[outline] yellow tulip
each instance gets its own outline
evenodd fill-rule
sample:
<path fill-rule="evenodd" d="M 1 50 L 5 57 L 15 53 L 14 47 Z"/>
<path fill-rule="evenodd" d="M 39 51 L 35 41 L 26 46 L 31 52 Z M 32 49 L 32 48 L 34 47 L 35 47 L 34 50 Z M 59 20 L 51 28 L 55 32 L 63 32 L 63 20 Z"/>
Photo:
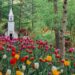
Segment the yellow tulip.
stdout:
<path fill-rule="evenodd" d="M 50 61 L 52 61 L 52 56 L 47 56 L 45 59 L 49 62 Z"/>
<path fill-rule="evenodd" d="M 15 57 L 17 60 L 21 57 L 20 56 L 19 54 L 16 54 Z"/>
<path fill-rule="evenodd" d="M 0 72 L 0 75 L 2 75 L 2 72 Z"/>
<path fill-rule="evenodd" d="M 52 75 L 60 75 L 60 71 L 56 70 L 52 70 Z"/>
<path fill-rule="evenodd" d="M 65 60 L 64 63 L 65 66 L 69 66 L 70 64 L 71 63 L 67 60 Z"/>
<path fill-rule="evenodd" d="M 19 71 L 16 71 L 16 75 L 23 75 L 23 72 Z"/>
<path fill-rule="evenodd" d="M 29 61 L 28 59 L 26 62 L 27 65 L 30 65 L 31 63 L 30 59 Z"/>

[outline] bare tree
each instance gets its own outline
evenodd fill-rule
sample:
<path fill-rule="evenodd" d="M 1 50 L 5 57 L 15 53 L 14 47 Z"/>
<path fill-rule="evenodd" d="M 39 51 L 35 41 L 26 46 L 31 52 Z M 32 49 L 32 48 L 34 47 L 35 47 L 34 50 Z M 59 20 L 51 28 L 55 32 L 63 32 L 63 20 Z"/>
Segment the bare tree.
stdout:
<path fill-rule="evenodd" d="M 20 32 L 21 26 L 21 25 L 22 13 L 23 1 L 24 0 L 20 0 L 20 7 L 19 18 L 19 30 Z M 19 37 L 20 37 L 20 33 L 19 32 Z"/>
<path fill-rule="evenodd" d="M 63 58 L 65 58 L 65 36 L 64 38 L 65 35 L 67 23 L 67 0 L 63 0 L 64 4 L 63 2 L 63 12 L 62 21 L 62 25 L 60 35 L 60 44 L 61 54 L 63 54 Z"/>
<path fill-rule="evenodd" d="M 56 48 L 59 48 L 60 45 L 59 44 L 60 37 L 59 34 L 59 30 L 57 24 L 58 26 L 58 19 L 57 21 L 58 17 L 58 10 L 57 1 L 59 0 L 53 0 L 54 6 L 54 10 L 55 16 L 54 20 L 55 28 L 54 26 L 55 36 L 56 44 Z"/>

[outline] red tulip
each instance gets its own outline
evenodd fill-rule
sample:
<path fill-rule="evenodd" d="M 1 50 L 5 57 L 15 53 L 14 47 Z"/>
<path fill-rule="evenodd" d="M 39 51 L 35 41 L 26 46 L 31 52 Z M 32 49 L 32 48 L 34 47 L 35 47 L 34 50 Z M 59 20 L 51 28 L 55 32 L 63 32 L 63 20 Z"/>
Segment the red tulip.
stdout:
<path fill-rule="evenodd" d="M 0 47 L 0 51 L 4 50 L 4 48 L 1 44 Z"/>
<path fill-rule="evenodd" d="M 32 50 L 28 50 L 27 48 L 26 52 L 29 52 L 27 53 L 32 54 Z"/>
<path fill-rule="evenodd" d="M 74 66 L 75 68 L 75 64 L 74 62 Z"/>
<path fill-rule="evenodd" d="M 14 55 L 16 54 L 13 50 L 12 55 L 12 56 L 16 56 Z"/>
<path fill-rule="evenodd" d="M 21 62 L 22 62 L 26 61 L 29 57 L 30 56 L 25 56 L 21 58 Z"/>
<path fill-rule="evenodd" d="M 39 61 L 42 62 L 47 62 L 41 58 L 39 58 Z"/>
<path fill-rule="evenodd" d="M 56 49 L 54 53 L 57 54 L 58 54 L 59 51 L 57 50 Z"/>
<path fill-rule="evenodd" d="M 14 47 L 12 47 L 12 51 L 16 51 L 16 48 Z"/>
<path fill-rule="evenodd" d="M 64 63 L 64 59 L 62 59 L 61 62 Z"/>
<path fill-rule="evenodd" d="M 74 48 L 70 48 L 69 51 L 70 53 L 74 51 Z"/>
<path fill-rule="evenodd" d="M 21 62 L 23 62 L 27 59 L 24 57 L 23 57 L 21 58 Z"/>
<path fill-rule="evenodd" d="M 12 65 L 15 65 L 17 61 L 15 58 L 12 58 L 10 61 L 11 66 Z"/>
<path fill-rule="evenodd" d="M 27 59 L 30 57 L 27 55 L 24 57 Z"/>
<path fill-rule="evenodd" d="M 56 58 L 60 58 L 60 55 L 58 54 L 56 54 Z"/>
<path fill-rule="evenodd" d="M 34 57 L 31 57 L 30 60 L 34 60 Z"/>
<path fill-rule="evenodd" d="M 8 44 L 7 47 L 10 48 L 11 48 L 11 45 Z"/>

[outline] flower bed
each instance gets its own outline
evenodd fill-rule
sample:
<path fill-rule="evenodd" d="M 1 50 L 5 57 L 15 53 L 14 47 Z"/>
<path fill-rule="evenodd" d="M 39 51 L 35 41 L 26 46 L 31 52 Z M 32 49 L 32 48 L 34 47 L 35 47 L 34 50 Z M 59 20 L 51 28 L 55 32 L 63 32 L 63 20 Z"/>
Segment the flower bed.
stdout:
<path fill-rule="evenodd" d="M 33 39 L 26 37 L 28 38 L 23 37 L 25 38 L 20 38 L 11 40 L 8 38 L 4 37 L 0 37 L 0 75 L 2 75 L 3 72 L 3 75 L 71 75 L 75 73 L 75 64 L 74 55 L 75 57 L 74 52 L 75 54 L 74 49 L 75 48 L 71 48 L 67 51 L 66 52 L 66 58 L 64 59 L 63 60 L 60 54 L 60 50 L 59 49 L 55 49 L 46 41 L 40 40 L 36 40 L 34 41 Z"/>

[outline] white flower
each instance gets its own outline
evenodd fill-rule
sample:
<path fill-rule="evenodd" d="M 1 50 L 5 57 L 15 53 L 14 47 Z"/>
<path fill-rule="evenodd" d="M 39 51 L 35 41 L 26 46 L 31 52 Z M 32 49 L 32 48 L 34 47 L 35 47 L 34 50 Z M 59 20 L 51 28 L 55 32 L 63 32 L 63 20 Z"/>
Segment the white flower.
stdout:
<path fill-rule="evenodd" d="M 24 75 L 24 73 L 21 74 Z"/>
<path fill-rule="evenodd" d="M 63 69 L 61 69 L 60 72 L 63 73 Z"/>
<path fill-rule="evenodd" d="M 7 55 L 5 53 L 3 56 L 3 59 L 6 59 L 7 57 Z"/>
<path fill-rule="evenodd" d="M 35 63 L 34 64 L 34 68 L 37 69 L 39 68 L 39 63 L 37 62 Z"/>
<path fill-rule="evenodd" d="M 10 75 L 11 75 L 11 70 L 9 69 L 7 69 L 7 74 Z"/>
<path fill-rule="evenodd" d="M 58 68 L 56 66 L 52 66 L 52 70 L 57 70 Z"/>
<path fill-rule="evenodd" d="M 22 65 L 22 70 L 26 70 L 26 66 L 24 65 Z"/>

